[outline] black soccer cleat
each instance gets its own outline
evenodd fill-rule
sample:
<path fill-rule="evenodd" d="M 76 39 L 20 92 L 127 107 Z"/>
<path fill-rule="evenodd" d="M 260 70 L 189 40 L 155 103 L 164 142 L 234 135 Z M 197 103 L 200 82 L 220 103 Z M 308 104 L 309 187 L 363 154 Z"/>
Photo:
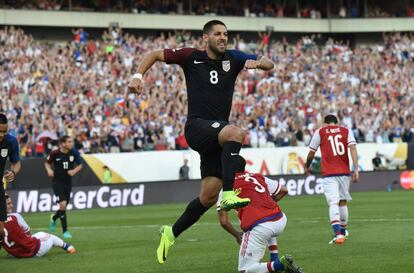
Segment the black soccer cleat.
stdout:
<path fill-rule="evenodd" d="M 289 255 L 285 254 L 287 255 L 282 256 L 280 260 L 282 264 L 283 264 L 285 268 L 285 272 L 288 273 L 304 273 L 303 269 L 293 263 L 293 257 Z"/>

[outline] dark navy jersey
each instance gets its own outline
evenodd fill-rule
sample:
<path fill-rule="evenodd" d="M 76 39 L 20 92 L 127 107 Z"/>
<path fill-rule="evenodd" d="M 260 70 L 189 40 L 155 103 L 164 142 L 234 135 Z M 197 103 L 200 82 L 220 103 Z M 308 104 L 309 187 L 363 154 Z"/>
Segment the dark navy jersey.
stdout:
<path fill-rule="evenodd" d="M 231 109 L 235 82 L 239 73 L 244 67 L 245 62 L 250 59 L 257 60 L 257 55 L 246 54 L 237 50 L 226 50 L 223 56 L 219 60 L 214 60 L 209 58 L 206 51 L 202 51 L 192 48 L 183 48 L 179 49 L 164 49 L 165 62 L 169 64 L 178 64 L 183 68 L 186 80 L 188 101 L 188 118 L 200 118 L 208 120 L 213 120 L 228 121 Z"/>
<path fill-rule="evenodd" d="M 19 148 L 17 139 L 13 136 L 8 134 L 6 134 L 3 139 L 0 143 L 0 177 L 3 177 L 4 171 L 6 164 L 7 159 L 9 158 L 10 162 L 13 163 L 20 161 L 19 154 Z M 2 183 L 0 183 L 0 186 L 2 186 Z"/>
<path fill-rule="evenodd" d="M 82 159 L 78 151 L 79 150 L 73 149 L 66 153 L 61 152 L 60 149 L 53 150 L 47 158 L 47 163 L 53 166 L 54 174 L 54 180 L 61 182 L 71 182 L 71 177 L 68 173 L 68 171 L 74 169 L 78 165 L 82 164 Z"/>

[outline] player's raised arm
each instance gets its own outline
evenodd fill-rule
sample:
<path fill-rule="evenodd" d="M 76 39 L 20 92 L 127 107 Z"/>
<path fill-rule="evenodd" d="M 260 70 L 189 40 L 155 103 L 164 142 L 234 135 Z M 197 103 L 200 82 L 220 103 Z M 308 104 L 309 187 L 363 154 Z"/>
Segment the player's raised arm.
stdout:
<path fill-rule="evenodd" d="M 137 73 L 133 75 L 131 80 L 128 86 L 128 90 L 133 93 L 140 94 L 142 89 L 142 80 L 143 76 L 145 73 L 155 62 L 160 61 L 165 61 L 164 54 L 164 50 L 158 50 L 145 54 L 142 60 L 137 69 Z"/>

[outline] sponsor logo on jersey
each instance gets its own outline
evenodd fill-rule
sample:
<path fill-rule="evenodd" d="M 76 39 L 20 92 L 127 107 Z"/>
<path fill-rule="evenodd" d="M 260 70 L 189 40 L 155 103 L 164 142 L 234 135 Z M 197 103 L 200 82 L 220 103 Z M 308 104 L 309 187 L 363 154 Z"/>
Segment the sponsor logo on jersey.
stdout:
<path fill-rule="evenodd" d="M 205 62 L 201 61 L 194 60 L 194 64 L 201 64 Z"/>
<path fill-rule="evenodd" d="M 231 67 L 230 66 L 230 61 L 228 60 L 226 61 L 222 61 L 222 67 L 225 72 L 228 72 L 229 71 Z"/>
<path fill-rule="evenodd" d="M 73 162 L 74 160 L 74 156 L 70 156 L 69 159 L 70 162 Z"/>
<path fill-rule="evenodd" d="M 3 157 L 7 157 L 8 153 L 8 149 L 1 149 L 1 156 Z"/>
<path fill-rule="evenodd" d="M 211 126 L 211 127 L 216 128 L 217 128 L 221 125 L 220 124 L 219 122 L 214 122 Z"/>

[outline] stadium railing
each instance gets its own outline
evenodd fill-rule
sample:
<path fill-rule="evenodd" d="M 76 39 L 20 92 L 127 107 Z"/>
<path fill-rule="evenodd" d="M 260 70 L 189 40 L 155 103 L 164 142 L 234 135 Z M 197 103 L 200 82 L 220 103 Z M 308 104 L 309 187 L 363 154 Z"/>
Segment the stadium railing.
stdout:
<path fill-rule="evenodd" d="M 205 16 L 142 14 L 109 13 L 89 12 L 40 11 L 24 10 L 16 10 L 0 9 L 0 25 L 29 26 L 72 27 L 106 28 L 109 24 L 118 23 L 122 28 L 139 29 L 177 29 L 200 30 L 208 17 L 225 21 L 229 29 L 233 31 L 262 31 L 268 28 L 273 28 L 274 31 L 281 32 L 298 32 L 302 33 L 309 32 L 332 33 L 371 32 L 406 31 L 410 31 L 414 30 L 414 18 L 378 18 L 356 19 L 311 19 L 289 18 L 259 18 L 243 17 L 221 16 Z"/>

